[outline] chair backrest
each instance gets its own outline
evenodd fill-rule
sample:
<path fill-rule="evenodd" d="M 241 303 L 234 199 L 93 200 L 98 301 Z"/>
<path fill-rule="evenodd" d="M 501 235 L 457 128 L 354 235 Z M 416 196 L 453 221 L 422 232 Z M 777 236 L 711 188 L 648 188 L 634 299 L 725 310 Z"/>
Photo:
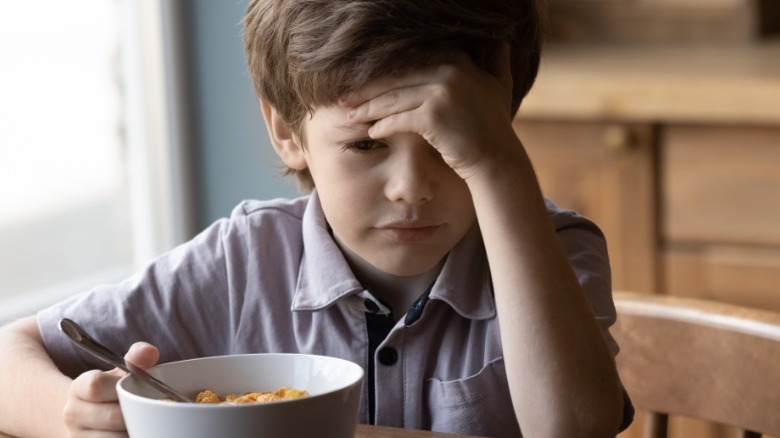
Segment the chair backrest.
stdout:
<path fill-rule="evenodd" d="M 617 361 L 621 378 L 636 408 L 652 413 L 645 433 L 664 438 L 667 415 L 680 415 L 735 426 L 745 431 L 742 436 L 749 437 L 765 434 L 780 436 L 780 314 L 702 300 L 615 291 L 614 297 L 619 319 L 611 331 L 621 348 Z"/>

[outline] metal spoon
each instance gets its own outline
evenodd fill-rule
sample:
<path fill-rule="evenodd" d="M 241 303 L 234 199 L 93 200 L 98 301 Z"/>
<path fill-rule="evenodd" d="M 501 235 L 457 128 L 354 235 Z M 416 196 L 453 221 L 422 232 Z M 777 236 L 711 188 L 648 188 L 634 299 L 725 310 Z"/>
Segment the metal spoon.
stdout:
<path fill-rule="evenodd" d="M 79 347 L 101 360 L 107 363 L 123 370 L 133 375 L 143 382 L 147 384 L 167 397 L 180 402 L 195 402 L 192 398 L 178 392 L 166 384 L 152 376 L 143 369 L 125 360 L 112 351 L 98 342 L 90 336 L 75 322 L 66 318 L 62 318 L 59 323 L 60 330 L 64 333 Z"/>

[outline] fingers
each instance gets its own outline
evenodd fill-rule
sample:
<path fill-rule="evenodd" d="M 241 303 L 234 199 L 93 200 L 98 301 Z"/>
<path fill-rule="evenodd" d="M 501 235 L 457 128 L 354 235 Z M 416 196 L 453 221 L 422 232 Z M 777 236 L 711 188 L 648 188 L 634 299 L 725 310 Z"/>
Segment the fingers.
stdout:
<path fill-rule="evenodd" d="M 484 71 L 479 69 L 464 55 L 464 59 L 455 59 L 452 63 L 438 65 L 414 71 L 405 76 L 386 78 L 381 78 L 360 89 L 354 91 L 340 101 L 342 105 L 349 107 L 347 116 L 351 123 L 367 123 L 372 125 L 367 133 L 373 138 L 385 138 L 397 132 L 416 132 L 429 141 L 438 136 L 434 133 L 444 126 L 454 126 L 450 123 L 461 111 L 474 111 L 477 107 L 475 100 L 485 98 L 480 82 L 490 75 Z M 491 77 L 491 82 L 497 82 L 497 78 Z"/>
<path fill-rule="evenodd" d="M 339 98 L 339 104 L 346 107 L 356 107 L 368 101 L 386 93 L 391 90 L 398 90 L 404 88 L 419 86 L 430 82 L 430 68 L 415 70 L 404 75 L 396 76 L 387 76 L 375 79 L 358 89 L 349 92 Z M 392 101 L 392 97 L 388 100 Z"/>
<path fill-rule="evenodd" d="M 479 68 L 464 54 L 451 60 L 451 62 L 414 70 L 404 75 L 379 78 L 358 89 L 351 91 L 339 100 L 339 104 L 350 109 L 346 115 L 352 123 L 374 123 L 388 117 L 407 112 L 414 112 L 424 106 L 433 113 L 433 120 L 439 120 L 438 113 L 460 107 L 476 109 L 480 105 L 493 105 L 484 103 L 486 99 L 501 99 L 499 105 L 508 111 L 511 103 L 512 78 L 509 71 L 508 50 L 503 50 L 499 59 L 495 61 L 503 67 L 498 69 L 501 73 L 500 77 Z M 501 88 L 501 93 L 492 91 Z M 371 132 L 373 138 L 380 137 Z"/>
<path fill-rule="evenodd" d="M 393 123 L 390 119 L 399 116 L 406 120 L 415 120 L 417 110 L 424 105 L 434 111 L 439 107 L 447 107 L 453 98 L 453 85 L 459 82 L 457 66 L 449 64 L 444 64 L 438 66 L 416 70 L 404 76 L 380 78 L 357 90 L 351 92 L 340 100 L 340 104 L 349 108 L 347 116 L 351 123 L 369 123 L 374 125 L 368 132 L 374 138 L 381 138 L 390 132 L 387 128 L 390 124 L 399 126 L 398 119 Z"/>
<path fill-rule="evenodd" d="M 68 435 L 71 438 L 128 438 L 128 434 L 125 432 L 98 431 L 91 430 L 87 430 L 85 431 L 81 431 L 77 433 L 72 433 Z"/>
<path fill-rule="evenodd" d="M 92 437 L 123 438 L 127 437 L 125 425 L 118 400 L 116 389 L 116 383 L 125 373 L 118 369 L 108 371 L 93 370 L 83 373 L 72 382 L 63 414 L 64 421 L 70 437 L 88 438 Z M 143 368 L 152 368 L 159 359 L 159 349 L 147 343 L 140 342 L 132 345 L 125 356 L 125 360 Z"/>
<path fill-rule="evenodd" d="M 71 385 L 71 394 L 76 396 L 78 399 L 95 403 L 113 402 L 117 400 L 117 396 L 115 386 L 117 382 L 123 374 L 120 370 L 107 372 L 96 370 L 91 370 L 82 374 L 75 379 Z"/>
<path fill-rule="evenodd" d="M 368 132 L 372 138 L 382 138 L 390 134 L 389 126 L 397 124 L 392 122 L 394 117 L 402 117 L 412 113 L 423 105 L 426 101 L 423 96 L 428 95 L 429 91 L 423 89 L 434 85 L 408 87 L 402 90 L 398 89 L 392 89 L 378 96 L 373 98 L 350 110 L 347 117 L 353 123 L 369 123 L 373 125 Z"/>
<path fill-rule="evenodd" d="M 503 84 L 507 80 L 511 83 L 512 79 L 509 64 L 509 45 L 504 45 L 489 72 L 477 67 L 466 53 L 459 52 L 446 62 L 413 69 L 400 75 L 391 75 L 375 79 L 359 88 L 351 91 L 341 96 L 338 102 L 342 106 L 355 108 L 368 101 L 390 93 L 382 98 L 388 102 L 392 102 L 396 99 L 392 92 L 396 90 L 407 89 L 414 91 L 415 87 L 423 86 L 428 84 L 450 80 L 455 72 L 462 70 L 468 71 L 472 74 L 487 74 L 499 79 Z"/>
<path fill-rule="evenodd" d="M 147 369 L 155 366 L 159 359 L 159 350 L 153 345 L 143 342 L 135 342 L 124 356 L 125 360 L 141 368 Z"/>
<path fill-rule="evenodd" d="M 415 85 L 403 88 L 390 88 L 379 94 L 349 109 L 347 117 L 351 123 L 372 125 L 367 132 L 371 138 L 385 138 L 393 132 L 389 127 L 398 123 L 391 123 L 393 117 L 406 115 L 413 113 L 425 103 L 426 92 L 423 85 Z M 362 90 L 360 96 L 354 99 L 360 99 L 373 93 L 362 94 Z"/>
<path fill-rule="evenodd" d="M 517 139 L 513 129 L 511 116 L 512 86 L 508 47 L 503 47 L 489 69 L 477 66 L 467 55 L 455 56 L 447 62 L 409 71 L 403 75 L 380 78 L 348 93 L 338 101 L 345 108 L 347 120 L 354 124 L 369 124 L 368 135 L 375 139 L 391 139 L 396 133 L 414 133 L 419 135 L 439 153 L 445 163 L 463 178 L 479 173 L 477 168 L 484 163 L 488 166 L 516 147 Z"/>
<path fill-rule="evenodd" d="M 125 436 L 125 425 L 117 399 L 117 395 L 115 387 L 116 383 L 123 374 L 120 370 L 114 370 L 107 372 L 92 370 L 82 374 L 75 379 L 71 385 L 63 414 L 64 422 L 71 436 L 86 437 L 90 436 L 89 431 L 96 431 L 119 432 L 119 434 L 104 434 L 99 436 Z"/>
<path fill-rule="evenodd" d="M 402 111 L 391 115 L 383 117 L 376 121 L 368 130 L 368 135 L 372 138 L 377 139 L 388 138 L 394 134 L 400 132 L 410 132 L 418 134 L 434 147 L 437 143 L 435 134 L 437 125 L 433 120 L 443 118 L 436 111 Z"/>

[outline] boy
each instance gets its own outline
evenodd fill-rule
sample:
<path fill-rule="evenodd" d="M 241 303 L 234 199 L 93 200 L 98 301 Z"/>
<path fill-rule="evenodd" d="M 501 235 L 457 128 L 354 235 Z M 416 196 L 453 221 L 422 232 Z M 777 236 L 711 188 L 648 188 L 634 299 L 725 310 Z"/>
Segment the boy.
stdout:
<path fill-rule="evenodd" d="M 624 401 L 613 358 L 617 349 L 606 330 L 616 318 L 610 296 L 609 269 L 603 237 L 593 223 L 544 201 L 531 165 L 510 123 L 537 72 L 541 41 L 540 22 L 534 0 L 252 0 L 245 21 L 245 44 L 250 68 L 274 149 L 310 195 L 289 201 L 245 202 L 190 242 L 157 259 L 136 276 L 112 287 L 100 287 L 4 328 L 0 340 L 3 387 L 13 396 L 0 399 L 0 431 L 29 436 L 125 436 L 114 388 L 119 372 L 95 370 L 102 365 L 77 352 L 55 328 L 60 317 L 71 317 L 115 350 L 127 351 L 127 359 L 141 366 L 199 356 L 261 352 L 303 352 L 343 357 L 362 365 L 367 373 L 360 409 L 361 422 L 499 437 L 595 436 L 615 436 L 622 421 Z"/>

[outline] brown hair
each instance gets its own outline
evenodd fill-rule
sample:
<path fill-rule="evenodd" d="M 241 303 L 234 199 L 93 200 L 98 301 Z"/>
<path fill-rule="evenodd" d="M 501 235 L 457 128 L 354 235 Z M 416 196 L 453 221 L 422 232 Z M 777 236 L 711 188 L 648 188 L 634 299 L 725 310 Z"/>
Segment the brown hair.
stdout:
<path fill-rule="evenodd" d="M 257 96 L 272 105 L 300 137 L 303 119 L 314 107 L 334 104 L 344 92 L 358 88 L 375 78 L 442 61 L 459 52 L 466 52 L 477 64 L 487 68 L 494 63 L 502 43 L 509 43 L 511 71 L 513 79 L 512 114 L 516 112 L 523 98 L 532 86 L 538 71 L 543 34 L 538 0 L 251 0 L 244 21 L 244 41 L 249 69 Z M 297 174 L 301 188 L 310 189 L 314 185 L 308 172 L 287 172 Z"/>

